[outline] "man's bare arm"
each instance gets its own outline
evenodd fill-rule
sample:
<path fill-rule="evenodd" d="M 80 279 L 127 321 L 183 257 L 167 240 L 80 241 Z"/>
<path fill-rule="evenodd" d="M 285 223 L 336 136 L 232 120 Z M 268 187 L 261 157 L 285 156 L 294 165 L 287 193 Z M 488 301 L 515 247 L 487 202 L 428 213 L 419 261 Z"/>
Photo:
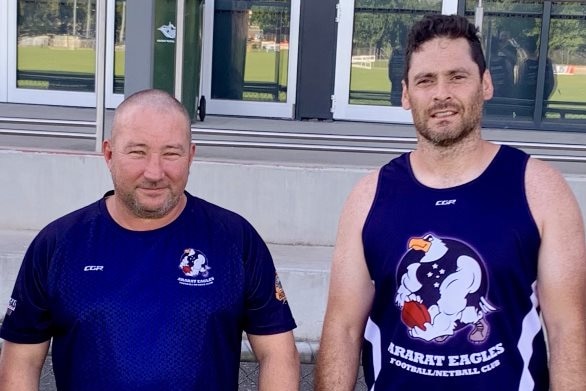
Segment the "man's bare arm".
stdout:
<path fill-rule="evenodd" d="M 365 261 L 362 240 L 362 229 L 373 200 L 378 176 L 378 172 L 373 172 L 359 182 L 350 195 L 344 207 L 340 220 L 331 271 L 328 301 L 318 355 L 315 382 L 315 390 L 322 391 L 353 390 L 355 386 L 364 329 L 374 296 L 374 288 Z"/>
<path fill-rule="evenodd" d="M 21 391 L 37 391 L 39 388 L 39 381 L 42 368 L 49 346 L 49 341 L 38 344 L 18 344 L 7 341 L 4 341 L 0 355 L 0 390 Z"/>
<path fill-rule="evenodd" d="M 254 353 L 259 362 L 259 390 L 263 391 L 277 390 L 288 391 L 299 390 L 299 377 L 300 371 L 299 356 L 295 344 L 293 333 L 290 331 L 288 332 L 270 335 L 256 335 L 248 334 L 248 338 Z"/>
<path fill-rule="evenodd" d="M 527 192 L 531 210 L 539 227 L 542 239 L 539 256 L 538 277 L 538 294 L 547 332 L 550 355 L 550 374 L 552 390 L 584 390 L 586 383 L 586 251 L 584 227 L 580 210 L 570 188 L 560 174 L 547 164 L 534 160 L 530 160 L 527 171 Z"/>

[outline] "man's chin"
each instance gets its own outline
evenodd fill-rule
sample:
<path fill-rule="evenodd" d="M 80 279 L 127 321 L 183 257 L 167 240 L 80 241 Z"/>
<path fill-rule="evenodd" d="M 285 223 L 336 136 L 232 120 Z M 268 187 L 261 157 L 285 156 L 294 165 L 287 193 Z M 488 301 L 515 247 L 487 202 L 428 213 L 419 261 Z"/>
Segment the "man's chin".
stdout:
<path fill-rule="evenodd" d="M 150 219 L 154 219 L 161 218 L 165 216 L 171 212 L 178 204 L 178 200 L 173 199 L 169 197 L 164 197 L 160 200 L 154 199 L 142 199 L 136 200 L 134 211 L 136 215 L 142 218 Z"/>
<path fill-rule="evenodd" d="M 156 219 L 164 217 L 170 213 L 173 208 L 166 205 L 160 207 L 146 206 L 142 205 L 138 205 L 134 210 L 135 216 L 145 219 Z"/>

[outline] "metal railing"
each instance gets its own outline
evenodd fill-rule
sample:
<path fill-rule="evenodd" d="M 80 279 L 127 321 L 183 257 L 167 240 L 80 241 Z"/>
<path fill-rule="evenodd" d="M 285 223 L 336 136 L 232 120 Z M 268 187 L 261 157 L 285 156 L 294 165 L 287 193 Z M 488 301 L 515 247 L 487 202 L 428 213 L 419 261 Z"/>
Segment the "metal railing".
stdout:
<path fill-rule="evenodd" d="M 282 132 L 243 130 L 212 129 L 200 127 L 192 127 L 192 132 L 200 136 L 227 136 L 237 140 L 213 140 L 203 139 L 196 142 L 201 145 L 224 147 L 237 147 L 260 148 L 340 152 L 385 153 L 405 153 L 415 148 L 417 138 L 411 137 L 374 136 L 354 135 L 340 135 L 316 133 Z M 492 140 L 498 144 L 504 144 L 524 149 L 530 149 L 543 152 L 531 154 L 533 157 L 549 161 L 586 163 L 586 145 L 563 143 L 548 143 L 513 141 L 504 141 Z M 289 142 L 263 141 L 238 141 L 240 137 L 259 138 L 273 138 L 277 140 L 285 140 Z M 360 143 L 377 143 L 377 146 L 361 146 Z M 345 145 L 332 145 L 331 142 L 345 142 L 349 143 Z M 558 151 L 578 153 L 573 155 L 565 154 L 557 154 Z M 408 145 L 408 148 L 399 148 L 388 145 Z M 304 140 L 312 143 L 295 143 L 295 140 Z M 549 151 L 553 153 L 545 153 Z"/>

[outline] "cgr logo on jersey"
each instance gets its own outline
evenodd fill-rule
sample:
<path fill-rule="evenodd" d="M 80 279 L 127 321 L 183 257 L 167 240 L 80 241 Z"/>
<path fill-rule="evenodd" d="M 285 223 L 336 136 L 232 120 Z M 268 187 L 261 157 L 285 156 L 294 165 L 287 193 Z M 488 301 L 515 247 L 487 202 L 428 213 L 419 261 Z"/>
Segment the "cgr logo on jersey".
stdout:
<path fill-rule="evenodd" d="M 440 200 L 436 201 L 435 206 L 440 206 L 455 205 L 456 203 L 456 199 L 452 199 L 448 200 Z"/>
<path fill-rule="evenodd" d="M 83 270 L 86 271 L 104 271 L 104 266 L 98 265 L 86 265 Z"/>
<path fill-rule="evenodd" d="M 215 278 L 209 274 L 211 269 L 207 257 L 201 252 L 191 248 L 189 248 L 184 250 L 180 260 L 179 268 L 185 277 L 179 277 L 178 282 L 183 285 L 196 286 L 205 286 L 213 284 Z"/>

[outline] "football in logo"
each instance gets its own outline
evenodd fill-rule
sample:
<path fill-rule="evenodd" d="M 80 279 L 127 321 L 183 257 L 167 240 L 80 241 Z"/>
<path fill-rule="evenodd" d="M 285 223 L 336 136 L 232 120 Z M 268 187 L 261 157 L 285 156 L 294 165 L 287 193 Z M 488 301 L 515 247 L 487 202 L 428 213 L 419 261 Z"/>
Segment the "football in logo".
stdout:
<path fill-rule="evenodd" d="M 426 306 L 423 304 L 416 301 L 409 301 L 405 302 L 403 308 L 401 312 L 401 318 L 404 324 L 411 328 L 416 327 L 416 326 L 425 331 L 426 330 L 425 323 L 431 322 L 431 318 Z"/>

